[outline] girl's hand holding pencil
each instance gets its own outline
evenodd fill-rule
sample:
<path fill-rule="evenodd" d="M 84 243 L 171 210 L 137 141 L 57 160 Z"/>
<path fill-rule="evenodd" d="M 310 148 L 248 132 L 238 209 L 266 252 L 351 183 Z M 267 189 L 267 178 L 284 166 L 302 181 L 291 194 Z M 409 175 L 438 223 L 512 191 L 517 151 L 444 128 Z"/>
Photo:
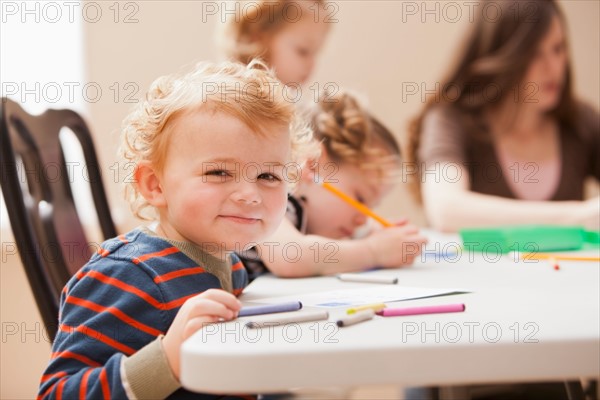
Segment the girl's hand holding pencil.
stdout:
<path fill-rule="evenodd" d="M 364 241 L 371 252 L 376 262 L 375 266 L 392 268 L 412 264 L 421 251 L 427 240 L 424 236 L 420 234 L 417 227 L 408 223 L 405 219 L 395 224 L 383 218 L 371 210 L 365 205 L 328 183 L 322 181 L 321 186 L 330 192 L 365 215 L 372 218 L 380 223 L 384 229 L 374 231 L 368 236 L 363 239 L 358 239 Z"/>
<path fill-rule="evenodd" d="M 413 263 L 416 258 L 421 252 L 423 247 L 427 241 L 426 237 L 420 234 L 418 228 L 410 224 L 406 223 L 402 225 L 387 227 L 387 228 L 375 231 L 363 239 L 366 242 L 376 261 L 375 266 L 390 268 L 409 265 Z"/>

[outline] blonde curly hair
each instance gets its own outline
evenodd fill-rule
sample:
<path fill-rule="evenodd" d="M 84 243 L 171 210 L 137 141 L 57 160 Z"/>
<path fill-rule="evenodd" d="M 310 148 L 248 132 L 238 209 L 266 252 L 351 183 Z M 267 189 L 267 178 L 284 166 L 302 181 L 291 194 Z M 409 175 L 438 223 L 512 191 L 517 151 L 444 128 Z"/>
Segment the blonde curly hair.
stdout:
<path fill-rule="evenodd" d="M 159 172 L 163 168 L 170 138 L 170 129 L 165 129 L 167 125 L 176 115 L 191 109 L 196 110 L 206 108 L 227 114 L 239 119 L 258 135 L 267 135 L 262 126 L 271 124 L 288 125 L 290 131 L 291 161 L 299 167 L 287 169 L 287 180 L 293 184 L 295 180 L 295 171 L 300 169 L 306 159 L 316 157 L 318 153 L 318 143 L 313 140 L 312 130 L 296 112 L 295 104 L 287 100 L 283 92 L 283 84 L 276 79 L 272 71 L 261 61 L 253 60 L 247 66 L 239 63 L 229 62 L 216 63 L 204 62 L 198 64 L 188 72 L 160 77 L 152 83 L 145 99 L 139 103 L 125 119 L 122 125 L 120 155 L 123 160 L 136 166 L 143 161 L 149 161 Z M 146 208 L 152 208 L 139 192 L 136 181 L 125 182 L 125 195 L 135 216 L 144 219 L 154 219 L 143 212 Z"/>
<path fill-rule="evenodd" d="M 387 128 L 365 109 L 356 97 L 346 90 L 341 89 L 333 93 L 324 90 L 320 95 L 316 104 L 310 112 L 313 131 L 316 139 L 320 141 L 325 151 L 331 160 L 339 164 L 349 164 L 364 170 L 375 170 L 382 179 L 393 179 L 399 172 L 401 150 L 393 134 Z"/>
<path fill-rule="evenodd" d="M 259 57 L 268 62 L 270 57 L 264 41 L 272 37 L 288 23 L 296 22 L 288 16 L 288 9 L 292 6 L 307 16 L 313 17 L 314 10 L 310 9 L 315 3 L 320 7 L 326 6 L 325 0 L 253 0 L 237 2 L 240 12 L 230 16 L 222 27 L 217 38 L 218 42 L 228 58 L 243 63 L 247 63 L 254 58 Z"/>

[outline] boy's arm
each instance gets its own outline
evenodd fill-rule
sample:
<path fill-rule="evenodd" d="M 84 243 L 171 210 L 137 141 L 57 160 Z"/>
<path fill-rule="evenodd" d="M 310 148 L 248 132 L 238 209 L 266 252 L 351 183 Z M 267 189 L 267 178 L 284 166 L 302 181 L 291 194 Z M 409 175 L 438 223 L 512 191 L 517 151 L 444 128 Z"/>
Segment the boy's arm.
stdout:
<path fill-rule="evenodd" d="M 113 274 L 101 269 L 84 269 L 69 282 L 61 297 L 61 315 L 58 334 L 53 345 L 51 359 L 40 384 L 39 398 L 128 398 L 132 394 L 137 397 L 139 375 L 133 367 L 152 357 L 152 366 L 156 361 L 156 338 L 164 333 L 167 328 L 165 315 L 161 309 L 162 295 L 150 277 L 130 263 L 120 263 L 113 260 L 112 271 L 118 271 Z M 155 379 L 146 389 L 154 390 L 153 396 L 165 397 L 178 388 Z M 123 364 L 128 365 L 123 371 Z"/>
<path fill-rule="evenodd" d="M 270 271 L 274 274 L 281 277 L 298 277 L 320 275 L 327 275 L 343 272 L 359 271 L 377 266 L 384 267 L 395 267 L 412 263 L 415 256 L 419 254 L 421 245 L 425 243 L 425 238 L 420 235 L 415 227 L 408 225 L 387 228 L 373 233 L 367 237 L 353 240 L 337 240 L 316 235 L 305 235 L 298 231 L 288 220 L 284 219 L 280 226 L 270 239 L 263 242 L 257 247 L 262 260 Z"/>

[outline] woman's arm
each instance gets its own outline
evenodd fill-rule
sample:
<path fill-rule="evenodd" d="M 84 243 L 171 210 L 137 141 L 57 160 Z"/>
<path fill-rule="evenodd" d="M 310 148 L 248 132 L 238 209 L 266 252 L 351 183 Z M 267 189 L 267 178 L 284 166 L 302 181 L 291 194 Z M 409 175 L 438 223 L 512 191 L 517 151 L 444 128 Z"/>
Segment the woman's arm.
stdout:
<path fill-rule="evenodd" d="M 298 231 L 288 220 L 284 220 L 276 232 L 269 239 L 257 246 L 262 260 L 270 271 L 274 274 L 281 277 L 301 277 L 319 275 L 327 275 L 343 272 L 358 271 L 377 266 L 382 267 L 398 267 L 402 265 L 411 264 L 420 251 L 426 239 L 418 233 L 418 229 L 411 225 L 396 226 L 376 231 L 364 238 L 352 240 L 337 240 L 315 235 L 305 235 Z"/>
<path fill-rule="evenodd" d="M 600 199 L 596 198 L 585 201 L 569 201 L 553 202 L 516 200 L 481 194 L 469 191 L 468 176 L 468 171 L 458 163 L 446 163 L 441 165 L 442 169 L 449 168 L 456 168 L 461 171 L 460 178 L 451 182 L 443 179 L 425 179 L 422 183 L 422 191 L 425 210 L 427 217 L 433 228 L 443 231 L 456 231 L 461 228 L 472 227 L 525 224 L 583 225 L 587 227 L 597 229 L 600 223 Z"/>

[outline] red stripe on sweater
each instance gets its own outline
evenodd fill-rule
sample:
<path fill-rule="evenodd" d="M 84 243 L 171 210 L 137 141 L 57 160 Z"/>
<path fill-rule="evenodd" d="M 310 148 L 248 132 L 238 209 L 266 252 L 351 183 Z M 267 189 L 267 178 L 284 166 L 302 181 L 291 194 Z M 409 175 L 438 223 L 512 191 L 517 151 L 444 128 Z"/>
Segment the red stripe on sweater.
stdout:
<path fill-rule="evenodd" d="M 232 271 L 236 271 L 239 270 L 244 269 L 243 263 L 242 262 L 238 262 L 233 265 L 232 266 Z"/>
<path fill-rule="evenodd" d="M 52 359 L 59 358 L 70 358 L 75 359 L 83 363 L 93 367 L 97 367 L 101 366 L 101 364 L 95 361 L 94 361 L 87 357 L 70 351 L 64 351 L 60 353 L 54 352 L 56 353 L 52 353 L 51 357 Z"/>
<path fill-rule="evenodd" d="M 127 355 L 134 354 L 136 350 L 119 342 L 100 332 L 85 325 L 80 325 L 76 328 L 68 326 L 63 324 L 59 327 L 61 331 L 72 333 L 74 331 L 78 332 L 99 341 L 120 351 Z"/>
<path fill-rule="evenodd" d="M 161 257 L 175 253 L 179 252 L 179 248 L 172 246 L 174 247 L 167 248 L 157 252 L 150 253 L 137 257 L 133 259 L 133 263 L 138 264 L 142 262 L 152 258 Z"/>
<path fill-rule="evenodd" d="M 154 278 L 154 282 L 158 284 L 158 283 L 162 283 L 170 280 L 184 276 L 195 275 L 200 274 L 206 272 L 202 267 L 194 267 L 190 268 L 186 268 L 160 275 Z"/>
<path fill-rule="evenodd" d="M 52 374 L 43 375 L 41 381 L 41 383 L 45 382 L 50 379 L 54 378 L 58 378 L 66 375 L 66 372 L 62 371 L 60 371 L 60 372 Z"/>
<path fill-rule="evenodd" d="M 79 395 L 80 399 L 81 400 L 86 400 L 87 392 L 87 385 L 89 377 L 89 376 L 93 370 L 92 369 L 88 369 L 84 374 L 82 378 Z"/>
<path fill-rule="evenodd" d="M 38 394 L 37 400 L 42 400 L 42 399 L 46 398 L 47 395 L 55 388 L 55 384 L 52 384 L 43 394 L 39 395 Z"/>
<path fill-rule="evenodd" d="M 64 386 L 66 382 L 66 378 L 62 378 L 57 384 L 56 397 L 57 400 L 62 400 L 62 395 Z"/>
<path fill-rule="evenodd" d="M 176 299 L 164 304 L 165 309 L 169 310 L 175 308 L 179 307 L 186 301 L 190 298 L 195 296 L 198 294 L 196 293 L 194 294 L 188 295 L 178 299 Z"/>
<path fill-rule="evenodd" d="M 111 396 L 110 392 L 110 388 L 109 386 L 105 368 L 103 368 L 99 376 L 99 377 L 101 384 L 104 399 L 108 399 L 110 400 Z"/>
<path fill-rule="evenodd" d="M 114 286 L 122 290 L 135 295 L 139 297 L 156 308 L 164 310 L 167 310 L 179 307 L 182 304 L 189 298 L 193 296 L 192 294 L 178 299 L 173 300 L 167 303 L 163 303 L 158 301 L 148 294 L 135 286 L 130 285 L 120 280 L 103 274 L 97 271 L 89 271 L 86 275 L 108 285 Z"/>
<path fill-rule="evenodd" d="M 113 277 L 110 277 L 97 271 L 89 271 L 86 275 L 108 285 L 114 286 L 122 290 L 133 294 L 141 298 L 150 304 L 157 308 L 161 309 L 164 307 L 162 303 L 158 301 L 148 294 L 140 289 L 134 286 L 128 284 L 120 280 Z"/>
<path fill-rule="evenodd" d="M 156 337 L 162 334 L 163 332 L 142 323 L 136 320 L 123 312 L 116 307 L 113 306 L 109 307 L 105 307 L 89 300 L 79 298 L 72 296 L 68 296 L 66 299 L 66 303 L 68 303 L 83 307 L 99 313 L 106 312 L 111 314 L 122 321 L 135 328 Z"/>
<path fill-rule="evenodd" d="M 100 248 L 99 248 L 97 252 L 101 257 L 105 257 L 110 254 L 110 251 L 106 249 Z"/>

